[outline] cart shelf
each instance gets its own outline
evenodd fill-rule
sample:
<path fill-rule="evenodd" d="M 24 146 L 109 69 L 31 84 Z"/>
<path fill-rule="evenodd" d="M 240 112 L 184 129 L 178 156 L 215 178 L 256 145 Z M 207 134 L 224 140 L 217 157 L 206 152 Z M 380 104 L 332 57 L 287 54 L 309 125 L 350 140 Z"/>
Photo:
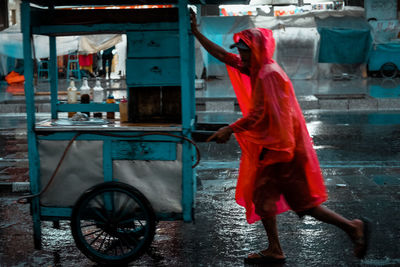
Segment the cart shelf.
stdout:
<path fill-rule="evenodd" d="M 178 124 L 162 123 L 122 123 L 117 120 L 113 121 L 101 120 L 103 119 L 88 121 L 79 122 L 74 122 L 67 119 L 57 119 L 55 120 L 47 120 L 37 123 L 35 127 L 35 131 L 39 134 L 57 132 L 66 132 L 70 131 L 83 132 L 104 131 L 119 132 L 169 132 L 178 133 L 182 132 L 182 125 Z"/>

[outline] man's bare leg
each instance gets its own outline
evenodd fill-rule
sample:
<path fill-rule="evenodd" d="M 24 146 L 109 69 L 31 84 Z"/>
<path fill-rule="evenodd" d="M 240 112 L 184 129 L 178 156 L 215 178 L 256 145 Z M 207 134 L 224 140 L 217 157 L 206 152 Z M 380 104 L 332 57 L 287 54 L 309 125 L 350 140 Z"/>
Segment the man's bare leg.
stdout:
<path fill-rule="evenodd" d="M 276 220 L 276 216 L 271 217 L 262 219 L 262 222 L 267 234 L 269 244 L 267 249 L 260 252 L 265 256 L 270 257 L 278 259 L 282 259 L 286 258 L 281 248 L 280 241 L 279 241 L 277 225 Z M 249 258 L 254 258 L 261 257 L 259 254 L 255 253 L 248 255 Z"/>
<path fill-rule="evenodd" d="M 366 245 L 364 238 L 364 222 L 358 219 L 353 220 L 349 220 L 329 209 L 325 207 L 321 206 L 317 206 L 306 213 L 318 220 L 334 225 L 340 228 L 347 233 L 355 245 L 354 249 L 354 254 L 358 257 L 362 256 L 360 254 Z"/>

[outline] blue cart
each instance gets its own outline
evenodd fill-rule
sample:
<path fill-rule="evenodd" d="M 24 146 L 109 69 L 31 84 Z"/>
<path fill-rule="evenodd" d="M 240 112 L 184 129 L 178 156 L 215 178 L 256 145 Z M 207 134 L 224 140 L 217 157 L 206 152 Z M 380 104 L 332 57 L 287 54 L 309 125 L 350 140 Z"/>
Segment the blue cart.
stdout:
<path fill-rule="evenodd" d="M 156 220 L 177 220 L 192 221 L 194 214 L 195 174 L 193 168 L 198 158 L 195 145 L 192 140 L 192 134 L 195 129 L 194 40 L 190 30 L 188 1 L 145 1 L 152 4 L 169 4 L 163 8 L 149 9 L 143 8 L 123 8 L 124 5 L 140 4 L 144 1 L 118 0 L 114 1 L 70 0 L 23 0 L 21 6 L 25 69 L 25 86 L 29 159 L 29 172 L 32 195 L 30 199 L 33 222 L 35 248 L 41 249 L 41 221 L 51 221 L 70 220 L 72 234 L 79 249 L 92 260 L 102 264 L 124 264 L 140 256 L 149 246 L 154 237 Z M 78 123 L 59 118 L 61 112 L 119 112 L 118 104 L 95 103 L 83 104 L 68 104 L 59 98 L 56 46 L 56 36 L 96 34 L 101 33 L 126 33 L 128 43 L 126 67 L 127 94 L 129 101 L 130 123 L 91 121 Z M 50 52 L 49 71 L 51 90 L 51 120 L 35 123 L 35 102 L 34 98 L 32 40 L 32 34 L 49 36 Z M 65 5 L 81 7 L 110 4 L 121 7 L 112 9 L 96 8 L 65 9 Z M 147 108 L 157 102 L 160 110 L 153 113 L 142 107 L 144 102 Z M 155 101 L 154 95 L 164 96 Z"/>
<path fill-rule="evenodd" d="M 394 43 L 378 44 L 374 45 L 370 53 L 368 65 L 368 70 L 371 72 L 379 72 L 382 77 L 387 78 L 393 78 L 397 76 L 399 72 L 400 68 L 400 43 Z"/>

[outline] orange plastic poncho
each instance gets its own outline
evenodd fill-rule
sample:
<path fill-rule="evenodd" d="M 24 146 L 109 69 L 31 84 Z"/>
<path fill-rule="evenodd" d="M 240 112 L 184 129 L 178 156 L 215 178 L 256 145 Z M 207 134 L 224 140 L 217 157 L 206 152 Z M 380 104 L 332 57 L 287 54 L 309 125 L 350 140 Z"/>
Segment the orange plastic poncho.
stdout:
<path fill-rule="evenodd" d="M 275 48 L 275 42 L 271 30 L 260 28 L 254 28 L 234 34 L 234 41 L 238 42 L 240 38 L 251 48 L 251 66 L 249 75 L 247 75 L 239 56 L 228 52 L 226 56 L 227 69 L 243 115 L 241 119 L 230 125 L 234 132 L 242 151 L 240 166 L 235 198 L 238 204 L 246 208 L 246 216 L 248 223 L 253 223 L 261 219 L 256 213 L 253 201 L 254 183 L 257 178 L 257 167 L 261 165 L 270 165 L 281 162 L 290 162 L 296 156 L 301 158 L 301 168 L 298 172 L 306 176 L 308 191 L 314 201 L 307 204 L 307 209 L 317 206 L 326 200 L 327 196 L 317 156 L 312 144 L 301 109 L 296 99 L 291 81 L 278 64 L 272 59 Z M 276 204 L 276 215 L 290 209 L 282 194 Z M 268 152 L 268 157 L 260 160 L 259 156 L 264 147 Z"/>

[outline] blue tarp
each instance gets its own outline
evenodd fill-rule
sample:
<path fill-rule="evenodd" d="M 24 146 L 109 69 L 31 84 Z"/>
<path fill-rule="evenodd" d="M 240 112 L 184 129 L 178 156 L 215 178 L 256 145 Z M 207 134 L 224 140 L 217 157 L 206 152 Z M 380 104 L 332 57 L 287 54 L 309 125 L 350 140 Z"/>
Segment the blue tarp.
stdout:
<path fill-rule="evenodd" d="M 319 62 L 324 63 L 351 64 L 367 63 L 372 44 L 371 28 L 364 18 L 343 17 L 339 18 L 334 17 L 330 17 L 325 19 L 316 19 L 318 31 L 321 37 L 320 41 Z"/>

